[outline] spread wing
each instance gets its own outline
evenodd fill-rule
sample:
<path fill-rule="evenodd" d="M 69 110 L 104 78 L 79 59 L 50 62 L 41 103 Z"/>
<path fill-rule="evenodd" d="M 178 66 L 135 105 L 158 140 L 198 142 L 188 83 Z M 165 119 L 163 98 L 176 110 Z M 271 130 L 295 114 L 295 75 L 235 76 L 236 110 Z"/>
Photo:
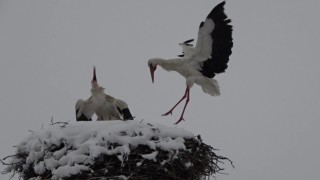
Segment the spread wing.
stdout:
<path fill-rule="evenodd" d="M 76 102 L 75 106 L 76 114 L 76 120 L 79 121 L 92 121 L 92 117 L 94 113 L 94 108 L 93 104 L 89 101 L 87 100 L 85 101 L 81 99 L 80 99 Z"/>
<path fill-rule="evenodd" d="M 131 113 L 128 107 L 127 103 L 119 99 L 115 99 L 113 102 L 114 106 L 118 109 L 119 112 L 122 116 L 124 121 L 125 120 L 133 120 L 134 118 Z"/>
<path fill-rule="evenodd" d="M 194 53 L 193 54 L 193 59 L 195 59 L 201 63 L 201 73 L 205 76 L 210 78 L 214 77 L 216 73 L 220 73 L 225 72 L 228 66 L 229 57 L 232 52 L 233 43 L 232 34 L 232 26 L 229 24 L 231 21 L 224 12 L 225 1 L 224 1 L 213 8 L 213 9 L 209 14 L 204 22 L 201 22 L 198 33 L 198 37 Z"/>

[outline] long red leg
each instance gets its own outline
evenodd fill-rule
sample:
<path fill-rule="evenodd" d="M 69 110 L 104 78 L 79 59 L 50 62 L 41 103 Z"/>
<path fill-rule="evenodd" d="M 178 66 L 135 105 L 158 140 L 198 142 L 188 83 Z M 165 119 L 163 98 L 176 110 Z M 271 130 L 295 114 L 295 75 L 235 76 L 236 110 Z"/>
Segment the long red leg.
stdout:
<path fill-rule="evenodd" d="M 161 116 L 166 116 L 170 114 L 171 115 L 172 115 L 172 111 L 176 108 L 178 104 L 180 104 L 182 100 L 186 98 L 189 90 L 187 89 L 189 89 L 187 85 L 187 87 L 185 93 L 182 98 L 178 101 L 179 102 L 175 104 L 173 108 L 172 108 L 166 113 Z"/>
<path fill-rule="evenodd" d="M 186 95 L 187 93 L 187 98 L 185 103 L 184 108 L 180 117 L 180 119 L 174 124 L 177 124 L 183 120 L 184 120 L 183 116 L 187 105 L 190 99 L 189 93 L 190 94 L 189 90 L 190 90 L 187 85 Z"/>

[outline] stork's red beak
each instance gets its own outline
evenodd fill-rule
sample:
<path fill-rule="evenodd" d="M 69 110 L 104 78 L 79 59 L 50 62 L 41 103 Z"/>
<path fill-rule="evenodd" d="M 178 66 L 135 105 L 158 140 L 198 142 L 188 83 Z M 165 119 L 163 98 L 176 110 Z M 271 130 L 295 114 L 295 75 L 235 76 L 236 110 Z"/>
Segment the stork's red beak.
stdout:
<path fill-rule="evenodd" d="M 151 65 L 148 67 L 150 68 L 150 72 L 152 81 L 153 84 L 154 82 L 154 73 L 156 69 L 156 67 L 154 67 Z"/>
<path fill-rule="evenodd" d="M 97 81 L 96 74 L 96 70 L 94 65 L 93 73 L 93 77 L 92 81 Z"/>

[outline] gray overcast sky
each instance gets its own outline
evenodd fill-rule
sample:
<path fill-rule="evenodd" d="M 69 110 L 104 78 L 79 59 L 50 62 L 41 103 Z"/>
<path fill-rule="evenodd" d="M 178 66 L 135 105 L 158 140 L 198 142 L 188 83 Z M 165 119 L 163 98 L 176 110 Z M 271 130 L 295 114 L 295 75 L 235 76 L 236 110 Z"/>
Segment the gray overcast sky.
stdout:
<path fill-rule="evenodd" d="M 185 81 L 183 77 L 175 73 L 169 73 L 159 69 L 156 73 L 155 84 L 151 83 L 147 61 L 151 57 L 171 58 L 181 53 L 178 43 L 191 38 L 196 38 L 199 23 L 204 19 L 213 7 L 221 1 L 213 0 L 196 1 L 192 0 L 169 0 L 155 1 L 145 0 L 133 1 L 71 0 L 67 1 L 57 0 L 1 0 L 0 5 L 0 112 L 1 116 L 0 139 L 1 148 L 0 158 L 14 153 L 12 146 L 18 143 L 27 134 L 29 129 L 36 130 L 50 123 L 51 116 L 57 121 L 69 121 L 75 123 L 74 103 L 77 99 L 89 97 L 93 65 L 97 67 L 98 82 L 106 88 L 106 92 L 127 102 L 137 120 L 154 121 L 172 126 L 181 113 L 181 108 L 176 110 L 172 116 L 162 118 L 160 115 L 170 109 L 184 93 Z M 212 97 L 204 93 L 197 85 L 191 89 L 191 100 L 185 115 L 186 121 L 178 125 L 196 134 L 201 134 L 205 142 L 221 150 L 217 153 L 229 157 L 234 163 L 235 169 L 226 164 L 228 175 L 217 175 L 219 180 L 277 179 L 286 180 L 319 179 L 320 145 L 319 139 L 320 117 L 320 89 L 319 34 L 320 0 L 281 0 L 275 1 L 253 0 L 227 0 L 226 12 L 231 19 L 234 27 L 234 46 L 227 72 L 217 76 L 221 89 L 221 97 Z M 8 176 L 0 176 L 0 179 L 8 179 Z"/>

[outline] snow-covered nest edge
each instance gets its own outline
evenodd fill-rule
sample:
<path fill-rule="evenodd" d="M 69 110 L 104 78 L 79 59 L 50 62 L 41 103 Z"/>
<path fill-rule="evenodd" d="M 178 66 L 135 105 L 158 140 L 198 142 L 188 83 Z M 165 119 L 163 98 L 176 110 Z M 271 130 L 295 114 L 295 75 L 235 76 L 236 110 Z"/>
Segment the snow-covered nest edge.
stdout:
<path fill-rule="evenodd" d="M 153 179 L 157 178 L 164 179 L 202 179 L 213 175 L 224 170 L 219 166 L 226 160 L 232 163 L 228 158 L 216 155 L 212 147 L 203 143 L 199 135 L 195 137 L 193 133 L 180 128 L 166 126 L 154 123 L 148 123 L 133 121 L 105 121 L 101 122 L 80 122 L 63 126 L 53 125 L 41 130 L 34 131 L 18 145 L 14 156 L 10 156 L 7 166 L 3 173 L 10 173 L 17 174 L 24 179 L 40 178 L 51 179 L 99 179 L 103 178 L 124 179 Z"/>

